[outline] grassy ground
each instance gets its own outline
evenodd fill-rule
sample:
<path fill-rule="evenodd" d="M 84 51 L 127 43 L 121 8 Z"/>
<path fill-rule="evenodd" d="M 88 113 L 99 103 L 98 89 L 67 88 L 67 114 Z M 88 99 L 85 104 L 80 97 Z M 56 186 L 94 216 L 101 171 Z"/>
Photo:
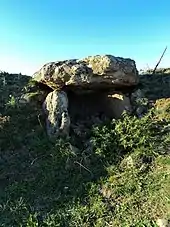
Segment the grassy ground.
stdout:
<path fill-rule="evenodd" d="M 75 137 L 67 141 L 57 140 L 48 140 L 44 126 L 44 120 L 39 103 L 19 103 L 19 98 L 27 88 L 30 78 L 22 75 L 7 74 L 1 73 L 0 78 L 0 226 L 7 227 L 51 227 L 56 226 L 67 227 L 103 227 L 107 226 L 126 227 L 156 227 L 156 219 L 161 218 L 170 219 L 170 129 L 170 102 L 167 101 L 170 96 L 170 81 L 167 75 L 141 75 L 141 86 L 148 98 L 157 101 L 154 108 L 147 115 L 140 119 L 125 114 L 122 119 L 106 123 L 92 129 L 90 136 L 90 148 L 83 144 L 76 150 L 71 146 L 71 142 L 75 142 Z"/>

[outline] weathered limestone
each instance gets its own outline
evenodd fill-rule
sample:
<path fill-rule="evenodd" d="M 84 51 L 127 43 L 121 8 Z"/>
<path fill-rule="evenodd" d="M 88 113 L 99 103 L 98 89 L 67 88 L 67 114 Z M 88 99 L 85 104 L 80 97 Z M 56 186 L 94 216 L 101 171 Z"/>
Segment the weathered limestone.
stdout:
<path fill-rule="evenodd" d="M 69 132 L 70 122 L 70 118 L 68 112 L 68 103 L 67 94 L 63 91 L 57 91 L 55 90 L 47 95 L 46 99 L 43 104 L 43 108 L 46 115 L 47 115 L 46 124 L 47 128 L 47 132 L 50 137 L 52 136 L 56 136 L 60 135 L 64 136 L 68 136 Z"/>
<path fill-rule="evenodd" d="M 170 223 L 168 223 L 168 220 L 159 218 L 159 220 L 158 218 L 156 222 L 158 226 L 159 227 L 170 227 Z"/>
<path fill-rule="evenodd" d="M 116 94 L 108 95 L 108 105 L 110 109 L 110 111 L 113 117 L 114 115 L 114 118 L 119 118 L 125 110 L 126 111 L 129 113 L 133 112 L 132 111 L 132 108 L 129 97 L 124 94 L 120 93 L 118 94 Z"/>
<path fill-rule="evenodd" d="M 115 88 L 133 86 L 138 83 L 138 72 L 134 61 L 130 59 L 126 59 L 118 57 L 115 57 L 111 55 L 103 55 L 105 56 L 96 55 L 98 56 L 88 57 L 81 60 L 71 60 L 52 62 L 45 65 L 37 72 L 32 77 L 39 82 L 40 82 L 45 84 L 53 89 L 62 89 L 64 86 L 77 87 L 84 89 L 88 89 Z"/>
<path fill-rule="evenodd" d="M 46 64 L 38 71 L 33 75 L 33 79 L 37 81 L 39 84 L 43 84 L 54 91 L 48 94 L 43 104 L 43 108 L 47 118 L 46 122 L 47 126 L 47 132 L 49 136 L 56 136 L 60 135 L 65 136 L 69 136 L 70 121 L 88 119 L 92 122 L 100 121 L 104 118 L 103 115 L 110 118 L 119 118 L 125 110 L 131 113 L 132 109 L 129 97 L 124 94 L 126 93 L 137 85 L 139 80 L 137 71 L 135 61 L 126 58 L 116 57 L 109 55 L 98 55 L 94 56 L 90 56 L 79 60 L 75 59 L 62 61 L 51 62 Z"/>
<path fill-rule="evenodd" d="M 132 92 L 131 97 L 131 101 L 134 111 L 139 118 L 140 118 L 146 113 L 147 109 L 149 102 L 148 104 L 148 100 L 149 99 L 145 98 L 144 92 L 143 94 L 142 90 L 138 89 L 136 91 Z"/>

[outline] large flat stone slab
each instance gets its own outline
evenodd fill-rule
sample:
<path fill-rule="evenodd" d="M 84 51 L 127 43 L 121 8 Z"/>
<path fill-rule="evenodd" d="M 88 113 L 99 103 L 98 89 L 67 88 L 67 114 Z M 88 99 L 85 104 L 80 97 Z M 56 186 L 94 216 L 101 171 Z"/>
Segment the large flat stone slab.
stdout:
<path fill-rule="evenodd" d="M 115 57 L 111 55 L 98 55 L 94 56 L 90 56 L 86 58 L 78 60 L 77 59 L 61 61 L 51 62 L 46 64 L 38 71 L 33 75 L 34 79 L 39 82 L 45 84 L 55 90 L 59 90 L 65 87 L 70 87 L 73 89 L 77 88 L 94 90 L 96 89 L 119 88 L 123 88 L 137 85 L 139 80 L 138 75 L 138 70 L 137 72 L 135 61 L 127 58 Z"/>

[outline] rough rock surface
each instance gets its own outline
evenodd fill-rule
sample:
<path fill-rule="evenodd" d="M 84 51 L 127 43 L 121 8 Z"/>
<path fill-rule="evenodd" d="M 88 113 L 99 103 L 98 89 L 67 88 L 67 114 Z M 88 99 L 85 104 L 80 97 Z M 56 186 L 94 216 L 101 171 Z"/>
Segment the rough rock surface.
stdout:
<path fill-rule="evenodd" d="M 37 81 L 47 85 L 53 89 L 61 89 L 66 86 L 73 87 L 73 88 L 77 87 L 87 89 L 98 89 L 105 88 L 103 89 L 111 88 L 135 86 L 138 82 L 138 72 L 136 68 L 135 61 L 128 59 L 117 57 L 110 55 L 105 55 L 101 56 L 97 55 L 95 56 L 89 57 L 79 60 L 74 59 L 72 60 L 59 61 L 55 62 L 51 62 L 46 64 L 37 72 L 32 77 Z"/>
<path fill-rule="evenodd" d="M 44 111 L 47 116 L 46 122 L 47 132 L 50 137 L 55 136 L 61 135 L 64 136 L 68 136 L 69 132 L 70 124 L 70 118 L 68 112 L 68 103 L 67 94 L 63 91 L 58 91 L 54 90 L 56 91 L 50 92 L 47 96 L 45 102 L 44 100 L 43 107 Z"/>
<path fill-rule="evenodd" d="M 170 227 L 170 223 L 167 223 L 169 222 L 165 219 L 157 219 L 157 223 L 158 227 Z"/>
<path fill-rule="evenodd" d="M 130 113 L 132 112 L 132 108 L 131 104 L 130 99 L 129 97 L 122 93 L 118 93 L 120 94 L 116 94 L 108 95 L 108 105 L 110 109 L 110 111 L 112 115 L 112 117 L 116 118 L 116 119 L 120 117 L 125 110 L 126 112 Z"/>
<path fill-rule="evenodd" d="M 133 110 L 140 119 L 147 111 L 147 108 L 149 104 L 147 97 L 146 99 L 145 96 L 141 89 L 137 89 L 136 91 L 132 92 L 131 97 L 131 101 L 133 108 Z"/>
<path fill-rule="evenodd" d="M 139 81 L 138 72 L 136 68 L 135 61 L 126 58 L 116 57 L 109 55 L 98 55 L 94 56 L 90 56 L 79 60 L 75 59 L 62 61 L 51 62 L 46 64 L 38 71 L 33 75 L 33 79 L 40 84 L 51 89 L 43 104 L 43 108 L 47 116 L 46 123 L 48 136 L 55 136 L 62 135 L 69 136 L 70 120 L 72 124 L 76 121 L 87 122 L 99 122 L 106 117 L 107 118 L 119 118 L 124 110 L 131 112 L 132 109 L 129 97 L 124 94 L 126 93 L 137 85 Z"/>

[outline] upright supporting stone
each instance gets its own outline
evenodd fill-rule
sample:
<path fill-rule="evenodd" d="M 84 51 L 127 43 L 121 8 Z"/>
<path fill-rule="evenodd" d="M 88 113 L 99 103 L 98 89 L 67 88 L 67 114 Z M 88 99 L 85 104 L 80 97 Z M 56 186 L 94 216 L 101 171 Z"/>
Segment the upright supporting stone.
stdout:
<path fill-rule="evenodd" d="M 112 118 L 116 118 L 116 119 L 120 118 L 123 112 L 126 111 L 127 113 L 131 113 L 132 112 L 132 108 L 129 97 L 128 98 L 125 94 L 121 93 L 119 93 L 115 94 L 117 93 L 109 95 L 108 94 L 108 98 L 106 102 L 108 106 L 109 110 L 110 108 L 110 113 Z"/>
<path fill-rule="evenodd" d="M 56 137 L 60 135 L 61 136 L 68 136 L 69 134 L 70 122 L 70 118 L 68 112 L 68 100 L 67 95 L 64 91 L 60 91 L 54 90 L 53 92 L 49 93 L 45 100 L 43 104 L 43 108 L 46 115 L 47 116 L 46 121 L 47 133 L 50 137 L 54 136 Z"/>

